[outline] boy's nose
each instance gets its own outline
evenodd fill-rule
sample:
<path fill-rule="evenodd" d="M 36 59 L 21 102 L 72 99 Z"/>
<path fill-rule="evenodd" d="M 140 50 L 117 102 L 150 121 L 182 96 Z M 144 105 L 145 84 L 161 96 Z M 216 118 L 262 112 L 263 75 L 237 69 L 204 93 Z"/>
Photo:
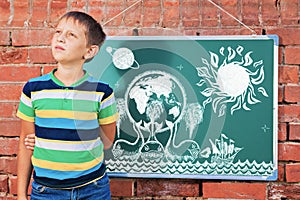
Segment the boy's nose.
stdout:
<path fill-rule="evenodd" d="M 66 41 L 65 40 L 65 35 L 63 33 L 61 34 L 57 37 L 57 41 L 62 42 Z"/>

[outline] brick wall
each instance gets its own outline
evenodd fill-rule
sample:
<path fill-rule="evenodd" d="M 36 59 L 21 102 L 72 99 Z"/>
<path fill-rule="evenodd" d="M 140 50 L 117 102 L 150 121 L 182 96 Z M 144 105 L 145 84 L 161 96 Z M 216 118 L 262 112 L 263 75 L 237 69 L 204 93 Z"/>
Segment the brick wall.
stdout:
<path fill-rule="evenodd" d="M 74 9 L 88 12 L 103 24 L 107 35 L 132 35 L 137 27 L 138 35 L 163 35 L 167 34 L 206 35 L 249 35 L 250 31 L 221 11 L 207 0 L 144 0 L 123 14 L 111 21 L 110 19 L 135 2 L 134 0 L 54 0 L 0 0 L 0 160 L 0 200 L 16 199 L 16 158 L 18 137 L 20 130 L 19 121 L 15 116 L 21 90 L 25 81 L 32 77 L 38 76 L 48 72 L 55 66 L 50 50 L 51 27 L 61 14 Z M 279 164 L 279 179 L 273 182 L 189 180 L 179 179 L 111 179 L 111 186 L 114 199 L 196 199 L 219 198 L 244 199 L 300 199 L 300 90 L 299 77 L 300 55 L 300 0 L 213 0 L 218 4 L 249 26 L 259 34 L 276 34 L 280 37 L 279 56 L 279 96 L 278 100 L 279 108 L 278 156 Z"/>

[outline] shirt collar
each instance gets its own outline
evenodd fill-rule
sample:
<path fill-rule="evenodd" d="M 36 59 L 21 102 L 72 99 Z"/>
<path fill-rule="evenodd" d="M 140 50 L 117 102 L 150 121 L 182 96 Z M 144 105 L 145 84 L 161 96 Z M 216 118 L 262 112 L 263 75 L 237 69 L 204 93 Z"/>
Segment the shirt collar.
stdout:
<path fill-rule="evenodd" d="M 80 79 L 68 87 L 75 87 L 81 84 L 87 80 L 89 76 L 87 72 L 85 71 L 87 70 L 83 70 L 84 72 L 84 76 Z M 58 79 L 56 78 L 54 74 L 57 70 L 57 68 L 56 68 L 52 70 L 50 74 L 51 78 L 54 82 L 55 83 L 60 86 L 66 87 L 68 86 L 65 86 L 63 82 L 62 82 Z"/>

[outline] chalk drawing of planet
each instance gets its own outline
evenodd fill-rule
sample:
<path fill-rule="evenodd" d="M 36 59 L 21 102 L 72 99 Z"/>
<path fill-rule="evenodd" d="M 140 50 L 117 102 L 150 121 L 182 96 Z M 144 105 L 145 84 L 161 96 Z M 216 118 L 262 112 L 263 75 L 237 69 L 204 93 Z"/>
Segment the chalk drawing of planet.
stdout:
<path fill-rule="evenodd" d="M 133 69 L 137 69 L 139 68 L 139 64 L 135 59 L 133 52 L 129 49 L 125 47 L 120 48 L 116 49 L 111 47 L 107 47 L 106 50 L 112 57 L 113 64 L 114 64 L 116 68 L 123 70 L 131 68 Z M 133 66 L 134 64 L 135 62 L 135 66 Z"/>

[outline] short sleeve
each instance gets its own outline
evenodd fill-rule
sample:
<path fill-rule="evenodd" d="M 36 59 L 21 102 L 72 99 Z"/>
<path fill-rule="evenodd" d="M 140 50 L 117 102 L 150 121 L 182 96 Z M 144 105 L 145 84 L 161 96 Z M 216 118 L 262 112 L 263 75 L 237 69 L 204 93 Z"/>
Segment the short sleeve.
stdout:
<path fill-rule="evenodd" d="M 33 122 L 34 122 L 35 113 L 32 104 L 31 95 L 30 82 L 27 82 L 23 88 L 22 93 L 20 99 L 20 101 L 17 112 L 17 117 L 26 121 Z"/>
<path fill-rule="evenodd" d="M 100 109 L 98 115 L 99 124 L 101 125 L 105 124 L 109 124 L 114 122 L 117 121 L 118 117 L 118 113 L 116 103 L 115 97 L 112 89 L 108 85 L 103 96 L 103 97 L 100 103 Z"/>

